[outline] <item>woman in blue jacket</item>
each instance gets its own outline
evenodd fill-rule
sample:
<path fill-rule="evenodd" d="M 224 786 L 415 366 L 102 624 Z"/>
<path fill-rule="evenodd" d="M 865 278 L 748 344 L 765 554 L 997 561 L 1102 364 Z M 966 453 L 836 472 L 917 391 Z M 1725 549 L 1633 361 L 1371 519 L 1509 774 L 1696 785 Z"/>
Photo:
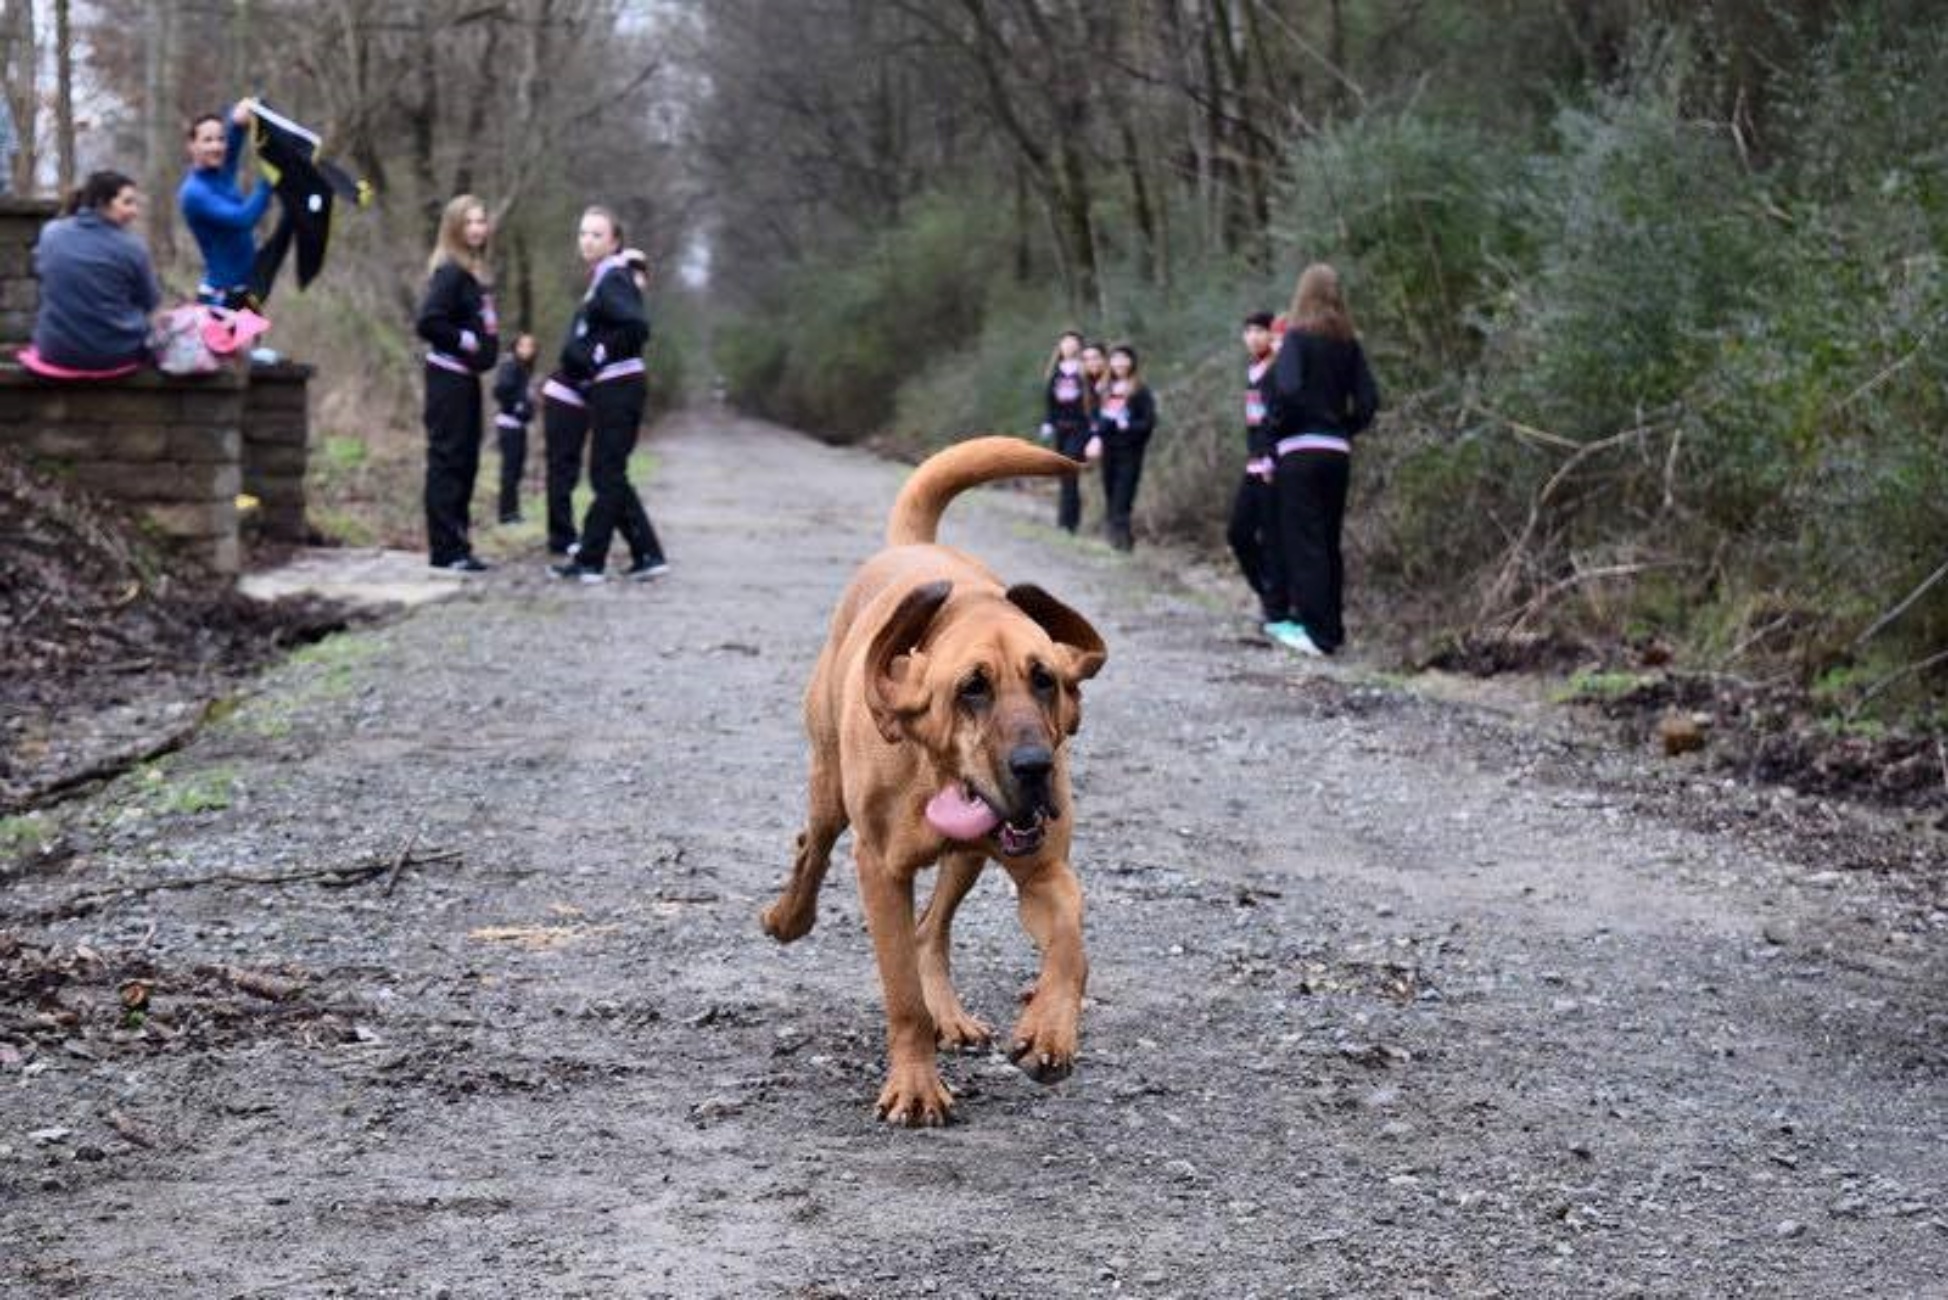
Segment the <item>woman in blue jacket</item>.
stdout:
<path fill-rule="evenodd" d="M 239 190 L 236 179 L 246 128 L 253 116 L 254 102 L 246 98 L 231 109 L 227 126 L 223 118 L 213 113 L 198 117 L 189 128 L 187 149 L 192 168 L 177 190 L 180 209 L 204 259 L 205 270 L 196 294 L 201 303 L 236 308 L 254 304 L 250 285 L 256 252 L 254 230 L 269 205 L 274 189 L 260 182 L 246 198 Z"/>

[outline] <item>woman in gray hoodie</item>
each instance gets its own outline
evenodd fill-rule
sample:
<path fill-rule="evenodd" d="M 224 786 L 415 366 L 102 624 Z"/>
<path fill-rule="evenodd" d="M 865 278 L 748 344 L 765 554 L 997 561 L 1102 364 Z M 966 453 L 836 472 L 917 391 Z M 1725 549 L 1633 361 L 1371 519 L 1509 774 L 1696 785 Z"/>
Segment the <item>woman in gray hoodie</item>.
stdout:
<path fill-rule="evenodd" d="M 113 171 L 96 171 L 70 198 L 62 217 L 44 226 L 34 253 L 40 284 L 40 300 L 32 344 L 41 361 L 76 371 L 112 371 L 146 360 L 150 318 L 160 304 L 161 294 L 147 249 L 129 229 L 140 215 L 141 193 L 131 178 Z"/>

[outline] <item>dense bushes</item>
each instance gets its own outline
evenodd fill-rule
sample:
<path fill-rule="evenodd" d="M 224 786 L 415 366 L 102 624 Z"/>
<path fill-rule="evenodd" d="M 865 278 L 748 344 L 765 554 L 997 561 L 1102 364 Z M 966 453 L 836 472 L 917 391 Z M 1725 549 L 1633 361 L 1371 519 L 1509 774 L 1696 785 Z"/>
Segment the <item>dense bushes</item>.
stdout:
<path fill-rule="evenodd" d="M 958 348 L 978 334 L 984 314 L 989 270 L 1000 260 L 990 225 L 981 221 L 981 203 L 935 202 L 918 207 L 909 220 L 862 249 L 836 251 L 796 269 L 764 309 L 723 322 L 716 331 L 716 360 L 737 403 L 837 441 L 853 441 L 881 427 L 893 416 L 899 388 L 930 360 Z"/>
<path fill-rule="evenodd" d="M 1948 643 L 1948 581 L 1939 582 L 1861 646 L 1858 637 L 1948 559 L 1948 270 L 1941 261 L 1948 235 L 1948 35 L 1937 27 L 1886 32 L 1864 23 L 1842 26 L 1771 89 L 1765 139 L 1696 108 L 1726 99 L 1679 34 L 1652 45 L 1622 83 L 1564 105 L 1538 134 L 1516 136 L 1410 108 L 1374 109 L 1295 144 L 1277 218 L 1279 264 L 1270 275 L 1209 263 L 1168 291 L 1140 284 L 1133 268 L 1111 278 L 1105 333 L 1142 342 L 1164 413 L 1139 515 L 1148 528 L 1214 541 L 1238 462 L 1236 321 L 1251 307 L 1282 308 L 1299 265 L 1320 258 L 1341 266 L 1389 402 L 1359 455 L 1353 520 L 1358 590 L 1431 628 L 1558 631 L 1662 639 L 1723 663 L 1774 656 L 1802 673 L 1878 680 Z M 816 413 L 818 427 L 887 428 L 919 447 L 982 429 L 1032 428 L 1038 369 L 1065 313 L 1032 289 L 982 292 L 983 269 L 999 282 L 1007 254 L 956 228 L 943 198 L 862 266 L 807 271 L 784 343 L 746 374 L 781 414 Z M 948 309 L 954 327 L 921 330 L 915 322 Z M 805 339 L 811 320 L 835 336 Z M 951 268 L 921 254 L 958 255 Z"/>

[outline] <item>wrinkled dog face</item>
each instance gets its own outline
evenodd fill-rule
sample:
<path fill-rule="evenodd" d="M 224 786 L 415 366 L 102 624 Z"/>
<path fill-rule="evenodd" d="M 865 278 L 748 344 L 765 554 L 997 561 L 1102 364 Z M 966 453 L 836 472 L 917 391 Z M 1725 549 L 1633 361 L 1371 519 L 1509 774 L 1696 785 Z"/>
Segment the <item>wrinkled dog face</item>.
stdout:
<path fill-rule="evenodd" d="M 1012 617 L 985 625 L 975 637 L 956 636 L 959 628 L 949 627 L 929 649 L 927 681 L 930 750 L 951 757 L 948 767 L 1020 832 L 1033 829 L 1044 816 L 1059 816 L 1051 791 L 1054 755 L 1068 734 L 1065 718 L 1080 715 L 1077 682 L 1065 679 L 1057 646 L 1032 620 L 1011 611 Z"/>
<path fill-rule="evenodd" d="M 881 633 L 885 668 L 875 675 L 882 733 L 923 745 L 941 769 L 962 783 L 966 798 L 987 803 L 1005 824 L 997 830 L 1005 852 L 1028 852 L 1038 847 L 1046 822 L 1062 815 L 1054 793 L 1054 765 L 1059 748 L 1080 725 L 1080 682 L 1098 672 L 1106 656 L 1101 639 L 1082 617 L 1035 587 L 1015 587 L 1002 597 L 974 597 L 943 614 L 949 584 L 937 582 L 908 595 Z M 926 650 L 898 651 L 923 642 Z"/>

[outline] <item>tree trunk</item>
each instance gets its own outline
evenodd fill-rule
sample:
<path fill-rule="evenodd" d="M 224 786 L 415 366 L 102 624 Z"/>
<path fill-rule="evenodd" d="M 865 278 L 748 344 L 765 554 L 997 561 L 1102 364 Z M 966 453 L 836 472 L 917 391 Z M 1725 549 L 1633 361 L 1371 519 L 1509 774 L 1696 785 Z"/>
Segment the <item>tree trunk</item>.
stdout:
<path fill-rule="evenodd" d="M 1032 277 L 1033 269 L 1032 238 L 1029 227 L 1030 183 L 1026 169 L 1018 162 L 1013 170 L 1015 182 L 1014 191 L 1014 235 L 1013 278 L 1017 284 L 1027 284 Z"/>
<path fill-rule="evenodd" d="M 527 234 L 525 228 L 517 228 L 512 238 L 512 255 L 514 279 L 515 332 L 532 332 L 535 320 L 534 291 L 531 260 Z"/>
<path fill-rule="evenodd" d="M 1056 207 L 1058 228 L 1067 247 L 1071 299 L 1077 309 L 1100 319 L 1104 313 L 1091 192 L 1088 178 L 1089 160 L 1082 145 L 1083 134 L 1078 123 L 1078 130 L 1063 133 L 1060 139 L 1060 167 L 1054 200 Z"/>
<path fill-rule="evenodd" d="M 57 190 L 64 195 L 71 192 L 76 185 L 75 129 L 73 107 L 73 73 L 70 0 L 55 0 L 54 9 L 56 52 L 56 102 Z"/>
<path fill-rule="evenodd" d="M 5 75 L 5 89 L 16 130 L 18 150 L 12 161 L 12 191 L 21 194 L 31 194 L 36 186 L 38 163 L 37 143 L 38 126 L 37 37 L 32 0 L 8 0 L 6 16 L 8 58 L 0 69 Z"/>
<path fill-rule="evenodd" d="M 416 25 L 419 95 L 407 108 L 411 164 L 418 189 L 417 198 L 424 218 L 422 233 L 425 243 L 430 246 L 436 234 L 444 202 L 435 168 L 434 143 L 439 106 L 437 66 L 437 48 L 430 17 L 422 9 Z"/>
<path fill-rule="evenodd" d="M 1343 115 L 1348 109 L 1346 82 L 1350 75 L 1347 66 L 1347 44 L 1342 0 L 1330 0 L 1328 8 L 1329 30 L 1328 50 L 1332 66 L 1338 75 L 1329 78 L 1331 102 L 1335 113 Z"/>
<path fill-rule="evenodd" d="M 1216 14 L 1212 11 L 1203 23 L 1200 44 L 1204 85 L 1205 114 L 1203 128 L 1204 173 L 1201 177 L 1208 236 L 1207 248 L 1228 249 L 1231 178 L 1225 138 L 1222 107 L 1224 82 L 1218 48 L 1219 35 Z M 1220 9 L 1225 0 L 1216 0 L 1210 10 Z"/>
<path fill-rule="evenodd" d="M 464 138 L 470 146 L 461 152 L 452 189 L 454 194 L 473 193 L 475 181 L 473 163 L 479 150 L 479 144 L 486 134 L 488 114 L 502 88 L 496 74 L 500 49 L 501 23 L 496 20 L 488 20 L 488 32 L 480 65 L 486 72 L 480 78 L 469 106 Z"/>
<path fill-rule="evenodd" d="M 169 0 L 147 0 L 145 18 L 150 38 L 144 47 L 144 139 L 143 180 L 150 197 L 145 216 L 148 244 L 159 266 L 174 260 L 174 204 L 170 199 L 174 189 L 169 183 L 177 162 L 174 97 L 175 73 L 173 56 L 175 7 Z"/>
<path fill-rule="evenodd" d="M 250 41 L 251 19 L 250 0 L 234 0 L 231 15 L 226 25 L 226 63 L 229 87 L 239 94 L 257 94 L 260 88 L 256 83 L 255 71 L 251 66 Z"/>
<path fill-rule="evenodd" d="M 1161 285 L 1167 282 L 1168 276 L 1157 222 L 1144 167 L 1143 159 L 1131 115 L 1126 111 L 1121 118 L 1120 131 L 1125 166 L 1131 189 L 1132 214 L 1138 229 L 1142 250 L 1142 265 L 1145 277 L 1155 284 Z"/>

